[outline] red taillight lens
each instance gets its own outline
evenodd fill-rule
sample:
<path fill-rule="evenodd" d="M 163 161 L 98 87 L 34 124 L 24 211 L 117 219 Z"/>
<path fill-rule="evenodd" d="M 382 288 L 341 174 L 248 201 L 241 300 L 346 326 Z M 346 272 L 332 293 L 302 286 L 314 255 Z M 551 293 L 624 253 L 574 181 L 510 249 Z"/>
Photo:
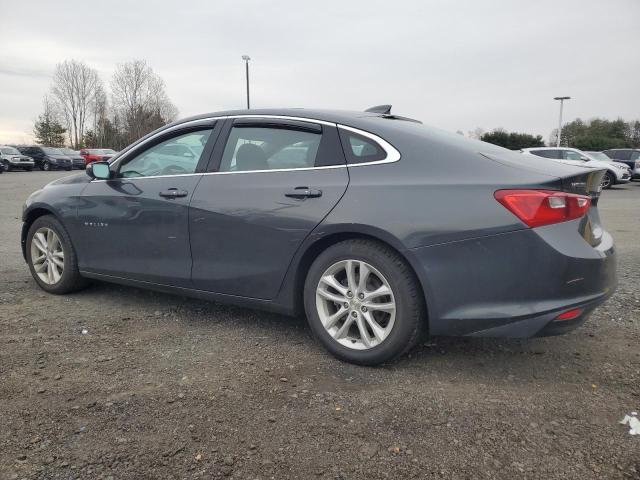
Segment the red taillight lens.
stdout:
<path fill-rule="evenodd" d="M 582 312 L 583 311 L 579 308 L 575 308 L 564 312 L 558 315 L 554 320 L 557 321 L 564 321 L 574 319 L 578 317 Z"/>
<path fill-rule="evenodd" d="M 497 190 L 494 195 L 497 201 L 530 227 L 537 227 L 572 220 L 582 217 L 587 211 L 590 205 L 590 198 L 586 196 L 550 190 Z"/>

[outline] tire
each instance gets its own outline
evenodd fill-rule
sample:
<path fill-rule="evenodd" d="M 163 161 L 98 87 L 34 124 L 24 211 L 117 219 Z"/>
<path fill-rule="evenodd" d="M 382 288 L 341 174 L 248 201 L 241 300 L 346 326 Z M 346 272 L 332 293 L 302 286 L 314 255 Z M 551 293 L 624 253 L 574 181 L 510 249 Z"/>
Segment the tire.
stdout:
<path fill-rule="evenodd" d="M 610 172 L 606 172 L 604 176 L 601 184 L 603 189 L 610 189 L 615 183 L 615 179 L 614 175 Z"/>
<path fill-rule="evenodd" d="M 49 293 L 56 294 L 64 294 L 79 290 L 85 287 L 88 283 L 87 279 L 83 278 L 79 272 L 76 253 L 70 238 L 66 230 L 60 222 L 53 215 L 46 215 L 40 217 L 35 220 L 29 229 L 26 241 L 26 252 L 27 262 L 32 275 L 38 285 L 44 290 Z M 34 246 L 34 237 L 37 233 L 41 233 L 47 229 L 52 230 L 58 238 L 63 254 L 63 266 L 61 274 L 57 280 L 50 283 L 43 280 L 39 275 L 34 266 L 34 262 L 33 251 L 40 251 L 37 246 Z"/>
<path fill-rule="evenodd" d="M 51 166 L 49 162 L 44 162 L 42 166 L 42 170 L 45 171 L 49 171 L 51 170 Z"/>
<path fill-rule="evenodd" d="M 408 352 L 419 340 L 426 326 L 426 319 L 423 295 L 417 278 L 407 263 L 397 252 L 378 242 L 362 239 L 355 239 L 341 242 L 329 247 L 318 256 L 309 269 L 304 286 L 304 305 L 310 328 L 326 349 L 339 359 L 355 364 L 372 366 L 387 362 Z M 338 287 L 352 297 L 338 302 L 324 298 L 325 293 L 343 295 L 320 279 L 330 276 L 338 280 L 341 274 L 345 276 Z M 354 285 L 359 283 L 360 273 L 365 266 L 370 273 L 365 277 L 369 283 L 362 290 L 358 284 L 354 292 L 349 290 L 346 272 L 350 260 Z M 386 284 L 392 295 L 382 295 L 373 300 L 366 300 L 374 290 L 380 291 Z M 339 314 L 338 310 L 347 312 L 334 325 L 331 332 L 324 326 Z M 373 316 L 379 332 L 386 331 L 377 338 L 369 320 L 365 321 L 366 311 L 370 320 Z M 392 314 L 378 309 L 376 301 L 382 306 L 396 304 Z M 359 325 L 366 325 L 367 338 L 374 341 L 367 345 Z M 347 328 L 345 337 L 344 329 L 348 319 L 352 322 Z M 339 271 L 345 265 L 344 274 Z M 359 295 L 365 297 L 360 303 Z"/>
<path fill-rule="evenodd" d="M 3 168 L 0 168 L 0 170 L 6 171 L 8 172 L 12 170 L 10 165 L 8 161 L 4 162 L 2 163 L 4 163 Z"/>

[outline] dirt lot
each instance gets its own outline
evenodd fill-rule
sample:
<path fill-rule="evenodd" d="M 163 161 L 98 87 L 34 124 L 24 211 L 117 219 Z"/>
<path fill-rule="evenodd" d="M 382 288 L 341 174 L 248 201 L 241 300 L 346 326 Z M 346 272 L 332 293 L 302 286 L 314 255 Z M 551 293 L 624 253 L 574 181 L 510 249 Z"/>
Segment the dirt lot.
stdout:
<path fill-rule="evenodd" d="M 619 285 L 617 293 L 585 325 L 567 336 L 532 340 L 432 339 L 392 366 L 368 369 L 342 363 L 328 356 L 312 338 L 303 320 L 100 283 L 78 294 L 62 297 L 47 295 L 37 288 L 20 256 L 19 241 L 21 204 L 30 192 L 66 173 L 17 172 L 0 175 L 0 479 L 149 478 L 327 479 L 474 478 L 640 478 L 640 437 L 633 437 L 617 422 L 629 411 L 640 408 L 640 182 L 605 191 L 599 205 L 605 226 L 616 238 L 619 256 Z"/>

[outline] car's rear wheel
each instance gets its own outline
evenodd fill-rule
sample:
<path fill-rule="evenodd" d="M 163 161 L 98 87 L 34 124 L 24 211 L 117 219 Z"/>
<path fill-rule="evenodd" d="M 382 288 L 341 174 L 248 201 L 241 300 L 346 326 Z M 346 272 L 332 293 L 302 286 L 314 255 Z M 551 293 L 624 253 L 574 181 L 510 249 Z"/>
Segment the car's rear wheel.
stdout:
<path fill-rule="evenodd" d="M 31 226 L 27 235 L 26 249 L 27 261 L 33 277 L 42 289 L 52 294 L 64 294 L 80 289 L 88 283 L 80 274 L 78 269 L 76 253 L 68 234 L 60 222 L 54 216 L 46 215 L 36 219 Z"/>
<path fill-rule="evenodd" d="M 601 182 L 602 189 L 609 189 L 615 182 L 615 180 L 611 172 L 606 172 Z"/>
<path fill-rule="evenodd" d="M 338 358 L 353 363 L 365 365 L 374 365 L 389 361 L 406 352 L 415 345 L 425 325 L 423 297 L 413 271 L 399 254 L 383 244 L 368 240 L 359 239 L 340 242 L 330 247 L 318 256 L 309 270 L 305 284 L 304 300 L 306 313 L 311 329 L 327 349 Z"/>

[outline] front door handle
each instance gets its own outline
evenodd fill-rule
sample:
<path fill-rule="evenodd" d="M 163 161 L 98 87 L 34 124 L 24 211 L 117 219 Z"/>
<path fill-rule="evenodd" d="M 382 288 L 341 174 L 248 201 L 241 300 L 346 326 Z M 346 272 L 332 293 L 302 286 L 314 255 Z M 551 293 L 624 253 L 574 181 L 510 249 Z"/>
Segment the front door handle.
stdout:
<path fill-rule="evenodd" d="M 188 192 L 184 190 L 179 190 L 175 188 L 170 188 L 170 189 L 159 192 L 159 196 L 166 198 L 173 198 L 186 197 L 188 194 Z"/>
<path fill-rule="evenodd" d="M 313 198 L 317 198 L 322 196 L 322 191 L 318 189 L 315 189 L 307 187 L 297 187 L 293 189 L 286 192 L 285 195 L 286 197 L 298 199 Z"/>

